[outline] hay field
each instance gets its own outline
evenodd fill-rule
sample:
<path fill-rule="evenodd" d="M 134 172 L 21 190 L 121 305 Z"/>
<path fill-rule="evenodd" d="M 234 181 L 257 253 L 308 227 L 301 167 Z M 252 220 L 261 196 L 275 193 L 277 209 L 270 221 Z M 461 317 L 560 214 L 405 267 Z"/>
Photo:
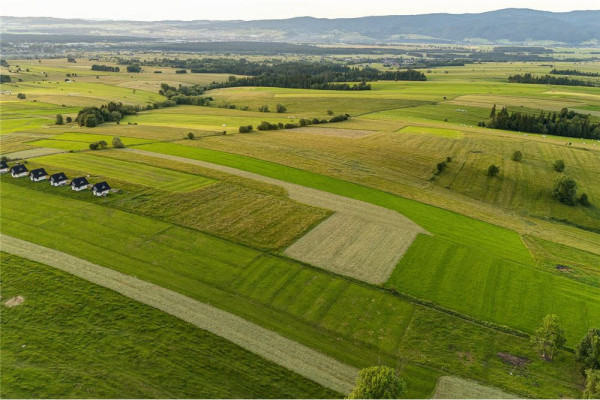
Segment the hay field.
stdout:
<path fill-rule="evenodd" d="M 518 398 L 520 397 L 499 389 L 483 385 L 478 383 L 453 376 L 443 376 L 439 378 L 433 397 L 435 399 L 492 399 L 511 399 Z"/>
<path fill-rule="evenodd" d="M 114 178 L 173 192 L 186 192 L 198 189 L 216 182 L 214 180 L 199 176 L 142 165 L 124 161 L 116 160 L 80 153 L 70 153 L 66 154 L 40 157 L 36 159 L 36 163 L 51 166 L 55 169 L 66 168 L 73 170 L 78 170 L 85 174 L 91 174 Z"/>
<path fill-rule="evenodd" d="M 358 369 L 351 367 L 300 344 L 234 315 L 164 288 L 86 261 L 61 252 L 2 234 L 0 234 L 4 252 L 12 254 L 51 266 L 88 281 L 115 291 L 129 298 L 158 309 L 226 339 L 237 345 L 339 393 L 347 393 L 351 391 L 358 373 Z"/>
<path fill-rule="evenodd" d="M 330 271 L 372 283 L 381 284 L 387 280 L 398 261 L 409 247 L 418 234 L 427 232 L 411 221 L 398 213 L 382 207 L 317 190 L 237 169 L 176 156 L 148 152 L 140 149 L 126 149 L 130 153 L 159 157 L 179 162 L 185 162 L 261 181 L 280 186 L 287 190 L 290 198 L 301 203 L 337 212 L 302 237 L 285 251 L 288 256 L 321 267 Z M 330 237 L 335 233 L 336 239 Z"/>

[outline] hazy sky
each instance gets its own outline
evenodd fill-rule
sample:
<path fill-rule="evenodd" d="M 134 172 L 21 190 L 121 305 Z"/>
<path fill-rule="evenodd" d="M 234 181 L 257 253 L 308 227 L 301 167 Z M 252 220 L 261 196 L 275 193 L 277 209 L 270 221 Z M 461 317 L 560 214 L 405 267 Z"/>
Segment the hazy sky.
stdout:
<path fill-rule="evenodd" d="M 375 15 L 410 14 L 418 14 L 442 12 L 454 13 L 479 12 L 511 7 L 528 8 L 551 11 L 564 11 L 600 9 L 600 0 L 575 0 L 565 1 L 541 0 L 499 0 L 495 1 L 465 0 L 442 1 L 438 0 L 395 1 L 391 0 L 208 0 L 109 0 L 93 1 L 71 0 L 0 0 L 0 14 L 6 16 L 47 16 L 61 18 L 76 18 L 146 20 L 178 19 L 183 20 L 210 19 L 218 20 L 237 19 L 251 20 L 256 19 L 288 18 L 298 16 L 309 16 L 330 18 Z"/>

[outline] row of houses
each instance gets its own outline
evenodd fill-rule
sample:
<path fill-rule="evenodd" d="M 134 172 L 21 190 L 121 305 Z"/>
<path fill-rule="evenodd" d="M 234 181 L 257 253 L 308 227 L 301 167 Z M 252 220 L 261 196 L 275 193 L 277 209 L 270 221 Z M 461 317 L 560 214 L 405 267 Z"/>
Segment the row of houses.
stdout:
<path fill-rule="evenodd" d="M 19 178 L 29 176 L 32 182 L 38 182 L 48 180 L 52 186 L 64 186 L 68 184 L 68 179 L 65 173 L 61 172 L 49 175 L 44 168 L 39 168 L 29 171 L 27 167 L 23 164 L 17 164 L 11 167 L 10 168 L 6 161 L 0 161 L 0 173 L 10 173 L 13 178 Z M 79 177 L 71 180 L 70 184 L 72 191 L 81 191 L 89 188 L 90 185 L 86 177 Z M 106 196 L 111 189 L 107 182 L 103 181 L 92 185 L 92 194 L 96 196 Z"/>

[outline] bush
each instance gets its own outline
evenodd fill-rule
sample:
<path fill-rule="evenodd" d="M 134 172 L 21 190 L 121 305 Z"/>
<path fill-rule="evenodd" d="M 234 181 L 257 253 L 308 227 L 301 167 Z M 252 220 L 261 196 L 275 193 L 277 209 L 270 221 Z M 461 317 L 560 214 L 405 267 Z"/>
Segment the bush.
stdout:
<path fill-rule="evenodd" d="M 72 123 L 73 120 L 72 117 L 68 116 L 66 118 L 66 122 L 68 123 Z"/>
<path fill-rule="evenodd" d="M 287 129 L 291 129 L 298 128 L 299 126 L 299 124 L 292 123 L 288 123 L 284 125 L 284 128 Z"/>
<path fill-rule="evenodd" d="M 576 202 L 577 183 L 574 179 L 563 175 L 558 179 L 556 181 L 553 190 L 553 194 L 554 198 L 562 203 L 570 206 L 574 206 Z"/>
<path fill-rule="evenodd" d="M 448 163 L 452 162 L 452 157 L 448 156 L 447 158 L 446 156 L 446 162 L 448 162 Z"/>
<path fill-rule="evenodd" d="M 327 114 L 330 116 L 334 114 L 335 113 L 331 110 L 327 110 Z"/>
<path fill-rule="evenodd" d="M 437 167 L 436 175 L 438 175 L 442 173 L 447 167 L 447 163 L 445 162 L 441 162 L 437 164 L 436 169 Z"/>
<path fill-rule="evenodd" d="M 581 205 L 582 205 L 586 207 L 590 206 L 591 204 L 589 200 L 588 195 L 585 193 L 583 193 L 579 196 L 578 201 Z"/>
<path fill-rule="evenodd" d="M 117 136 L 114 136 L 112 140 L 112 146 L 115 148 L 124 148 L 125 146 L 121 139 Z"/>
<path fill-rule="evenodd" d="M 590 399 L 596 399 L 600 398 L 600 370 L 590 369 L 586 371 L 586 386 L 583 392 L 583 398 Z"/>
<path fill-rule="evenodd" d="M 513 152 L 511 159 L 516 162 L 520 162 L 521 161 L 523 156 L 521 151 L 517 151 L 519 150 Z"/>
<path fill-rule="evenodd" d="M 55 124 L 58 125 L 63 125 L 64 123 L 64 119 L 62 115 L 63 114 L 57 114 L 56 116 L 56 120 Z"/>
<path fill-rule="evenodd" d="M 259 130 L 275 130 L 279 129 L 279 126 L 276 124 L 272 124 L 267 121 L 262 121 L 260 125 L 256 128 Z"/>
<path fill-rule="evenodd" d="M 406 392 L 406 385 L 404 381 L 397 376 L 395 370 L 386 366 L 374 366 L 360 370 L 355 387 L 348 396 L 349 399 L 392 399 L 399 398 Z"/>
<path fill-rule="evenodd" d="M 178 74 L 184 74 L 188 72 L 184 69 L 179 69 L 181 70 L 176 70 L 175 73 Z"/>
<path fill-rule="evenodd" d="M 556 160 L 553 165 L 554 170 L 557 172 L 563 172 L 565 168 L 565 164 L 563 160 Z"/>
<path fill-rule="evenodd" d="M 193 132 L 189 132 L 187 135 L 187 138 L 191 140 L 192 140 L 196 137 L 195 136 Z"/>
<path fill-rule="evenodd" d="M 239 133 L 248 133 L 254 130 L 252 125 L 247 125 L 249 126 L 240 126 L 239 129 Z"/>
<path fill-rule="evenodd" d="M 287 109 L 284 105 L 280 104 L 277 104 L 276 107 L 276 112 L 279 113 L 284 113 L 288 110 Z"/>
<path fill-rule="evenodd" d="M 258 111 L 261 112 L 269 112 L 269 109 L 268 105 L 264 105 L 259 107 L 258 106 Z"/>
<path fill-rule="evenodd" d="M 135 65 L 135 64 L 133 65 L 129 65 L 126 67 L 127 71 L 127 72 L 132 73 L 137 73 L 141 72 L 141 66 L 139 65 Z"/>
<path fill-rule="evenodd" d="M 498 175 L 500 171 L 500 167 L 493 164 L 489 166 L 487 170 L 487 175 L 490 177 L 494 177 Z"/>
<path fill-rule="evenodd" d="M 26 95 L 23 93 L 18 93 L 17 96 L 18 99 L 26 99 Z"/>

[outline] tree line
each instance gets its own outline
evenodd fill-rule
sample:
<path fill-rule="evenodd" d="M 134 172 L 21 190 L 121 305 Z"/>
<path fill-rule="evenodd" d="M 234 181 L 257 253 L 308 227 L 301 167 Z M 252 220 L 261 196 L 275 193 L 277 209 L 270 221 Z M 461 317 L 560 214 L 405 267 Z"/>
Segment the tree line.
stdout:
<path fill-rule="evenodd" d="M 505 106 L 497 114 L 495 104 L 492 109 L 488 120 L 479 122 L 477 126 L 521 132 L 544 134 L 576 138 L 591 139 L 600 139 L 600 123 L 592 123 L 587 115 L 563 108 L 560 112 L 546 113 L 542 111 L 538 115 L 519 112 L 509 112 Z"/>
<path fill-rule="evenodd" d="M 560 77 L 556 76 L 549 75 L 539 76 L 534 76 L 530 73 L 523 74 L 518 74 L 509 76 L 508 81 L 510 83 L 541 84 L 561 85 L 572 86 L 582 86 L 591 87 L 595 86 L 591 81 L 587 81 L 576 79 L 572 79 L 565 76 Z"/>
<path fill-rule="evenodd" d="M 100 107 L 92 106 L 94 107 L 86 107 L 79 111 L 75 121 L 81 126 L 94 127 L 105 122 L 119 122 L 124 116 L 137 114 L 141 110 L 140 106 L 126 105 L 119 103 L 111 102 Z"/>
<path fill-rule="evenodd" d="M 550 74 L 557 75 L 569 75 L 580 76 L 595 77 L 599 77 L 600 73 L 586 72 L 577 70 L 567 69 L 565 69 L 559 70 L 555 68 L 550 71 Z"/>
<path fill-rule="evenodd" d="M 120 68 L 118 67 L 116 67 L 104 65 L 93 64 L 91 67 L 91 70 L 96 71 L 115 72 L 120 72 Z"/>

